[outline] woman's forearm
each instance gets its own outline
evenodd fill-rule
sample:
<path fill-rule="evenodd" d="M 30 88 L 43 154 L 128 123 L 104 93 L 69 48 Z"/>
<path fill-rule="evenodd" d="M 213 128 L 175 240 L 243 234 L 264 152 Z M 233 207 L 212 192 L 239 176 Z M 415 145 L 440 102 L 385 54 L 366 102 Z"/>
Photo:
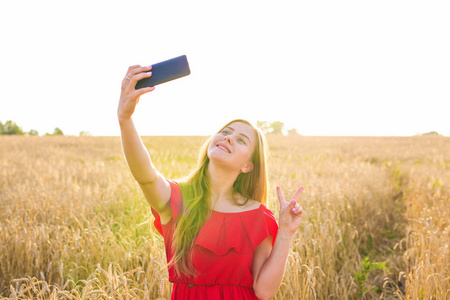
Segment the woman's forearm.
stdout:
<path fill-rule="evenodd" d="M 283 278 L 287 259 L 293 237 L 292 233 L 279 232 L 272 249 L 271 253 L 262 267 L 256 283 L 254 287 L 255 292 L 260 299 L 271 299 L 276 293 L 280 285 Z"/>
<path fill-rule="evenodd" d="M 121 131 L 121 138 L 123 150 L 127 162 L 132 174 L 139 184 L 143 184 L 150 183 L 157 179 L 157 172 L 152 163 L 149 154 L 142 141 L 135 127 L 133 120 L 130 118 L 125 118 L 123 119 L 119 118 L 119 122 Z"/>
<path fill-rule="evenodd" d="M 254 282 L 254 290 L 256 295 L 261 299 L 271 299 L 276 293 L 282 281 L 289 252 L 291 243 L 302 218 L 303 210 L 297 202 L 304 188 L 300 187 L 293 196 L 290 201 L 286 201 L 281 189 L 278 185 L 277 189 L 278 199 L 280 204 L 279 223 L 278 233 L 274 244 L 267 258 L 260 268 L 259 272 L 256 270 L 257 276 Z"/>

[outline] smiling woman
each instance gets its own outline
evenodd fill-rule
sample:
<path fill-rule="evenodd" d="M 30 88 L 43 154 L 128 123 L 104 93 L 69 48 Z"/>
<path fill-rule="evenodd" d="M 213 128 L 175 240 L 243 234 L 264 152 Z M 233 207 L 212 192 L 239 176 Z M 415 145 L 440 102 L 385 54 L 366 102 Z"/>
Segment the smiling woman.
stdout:
<path fill-rule="evenodd" d="M 197 168 L 189 175 L 178 181 L 167 179 L 156 169 L 133 124 L 132 116 L 141 95 L 153 91 L 154 87 L 135 90 L 136 81 L 152 76 L 151 67 L 131 66 L 122 82 L 122 91 L 118 108 L 118 117 L 120 125 L 123 149 L 132 174 L 141 187 L 155 217 L 154 226 L 164 238 L 165 247 L 169 271 L 169 279 L 173 284 L 172 299 L 271 299 L 279 288 L 283 275 L 290 244 L 299 225 L 303 211 L 297 201 L 303 188 L 297 191 L 290 202 L 285 201 L 281 188 L 277 188 L 280 207 L 279 226 L 274 215 L 266 206 L 268 194 L 268 180 L 266 164 L 267 144 L 263 134 L 248 121 L 240 119 L 229 122 L 205 143 L 200 153 Z"/>
<path fill-rule="evenodd" d="M 235 120 L 228 124 L 214 136 L 209 144 L 208 151 L 208 157 L 216 161 L 231 172 L 236 172 L 249 173 L 253 168 L 253 164 L 251 159 L 255 149 L 256 145 L 262 139 L 257 139 L 255 132 L 259 132 L 249 124 L 246 120 Z M 257 134 L 261 137 L 261 132 Z"/>

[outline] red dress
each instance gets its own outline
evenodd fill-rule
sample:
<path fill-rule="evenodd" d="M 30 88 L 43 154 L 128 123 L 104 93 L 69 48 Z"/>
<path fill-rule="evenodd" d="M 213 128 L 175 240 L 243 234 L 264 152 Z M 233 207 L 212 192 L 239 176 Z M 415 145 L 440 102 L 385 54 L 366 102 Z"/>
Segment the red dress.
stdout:
<path fill-rule="evenodd" d="M 275 240 L 278 228 L 274 214 L 262 204 L 258 209 L 234 213 L 226 213 L 213 211 L 211 216 L 202 227 L 195 241 L 192 251 L 193 266 L 200 275 L 196 277 L 177 277 L 173 267 L 169 267 L 169 281 L 173 283 L 173 287 L 171 299 L 183 300 L 187 299 L 194 300 L 220 300 L 239 300 L 258 299 L 255 295 L 253 289 L 253 278 L 251 273 L 253 257 L 255 249 L 267 236 L 273 236 L 273 242 Z M 182 196 L 180 188 L 177 183 L 169 180 L 171 188 L 171 197 L 170 202 L 172 214 L 172 219 L 166 224 L 162 225 L 158 213 L 152 209 L 152 213 L 155 217 L 154 225 L 164 239 L 167 262 L 174 256 L 171 247 L 174 221 L 180 214 L 182 207 Z"/>

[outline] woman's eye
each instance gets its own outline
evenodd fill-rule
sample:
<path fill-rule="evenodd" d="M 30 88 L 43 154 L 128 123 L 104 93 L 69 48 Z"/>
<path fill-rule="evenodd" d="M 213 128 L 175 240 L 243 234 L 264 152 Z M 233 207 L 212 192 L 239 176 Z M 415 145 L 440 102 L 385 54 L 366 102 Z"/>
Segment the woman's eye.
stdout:
<path fill-rule="evenodd" d="M 228 135 L 229 133 L 229 132 L 225 130 L 221 132 L 223 133 L 221 134 Z"/>
<path fill-rule="evenodd" d="M 244 144 L 245 145 L 246 144 L 244 140 L 241 138 L 240 139 L 239 137 L 238 142 Z"/>

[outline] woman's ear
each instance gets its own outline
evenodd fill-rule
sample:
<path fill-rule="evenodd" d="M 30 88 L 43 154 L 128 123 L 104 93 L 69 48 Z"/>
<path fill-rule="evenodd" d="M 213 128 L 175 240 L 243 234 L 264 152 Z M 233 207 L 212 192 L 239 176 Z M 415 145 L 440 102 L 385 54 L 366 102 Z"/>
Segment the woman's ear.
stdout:
<path fill-rule="evenodd" d="M 248 173 L 252 171 L 254 167 L 253 163 L 251 162 L 248 163 L 248 164 L 244 166 L 241 170 L 242 173 Z"/>

